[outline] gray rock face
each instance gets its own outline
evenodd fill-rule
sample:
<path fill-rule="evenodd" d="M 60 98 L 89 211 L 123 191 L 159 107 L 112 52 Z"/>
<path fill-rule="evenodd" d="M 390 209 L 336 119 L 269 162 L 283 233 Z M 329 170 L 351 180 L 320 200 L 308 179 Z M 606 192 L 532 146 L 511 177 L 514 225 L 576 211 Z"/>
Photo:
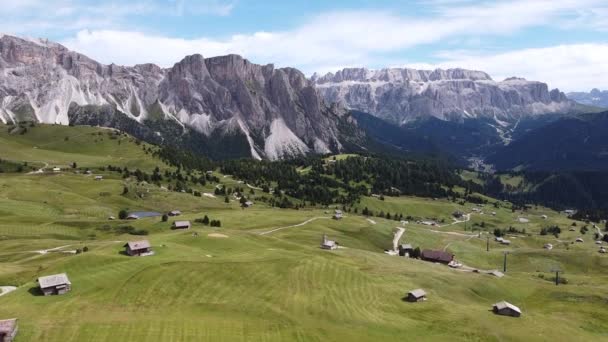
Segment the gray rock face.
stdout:
<path fill-rule="evenodd" d="M 69 112 L 74 105 L 87 108 L 109 106 L 125 114 L 131 119 L 142 124 L 148 121 L 172 120 L 189 129 L 193 129 L 208 136 L 219 131 L 239 131 L 246 135 L 253 157 L 275 159 L 295 154 L 336 152 L 341 149 L 336 120 L 344 111 L 338 107 L 326 105 L 310 81 L 298 70 L 290 68 L 275 69 L 273 65 L 256 65 L 237 55 L 231 55 L 206 59 L 199 55 L 188 56 L 170 68 L 164 69 L 152 64 L 130 66 L 104 65 L 55 43 L 44 40 L 28 40 L 5 35 L 0 38 L 0 120 L 4 122 L 30 120 L 46 123 L 69 124 Z"/>
<path fill-rule="evenodd" d="M 518 78 L 509 78 L 497 83 L 485 72 L 460 69 L 436 70 L 392 69 L 370 70 L 362 68 L 349 68 L 322 76 L 314 74 L 311 80 L 327 102 L 337 102 L 349 108 L 367 112 L 397 124 L 404 124 L 419 118 L 432 116 L 440 119 L 457 121 L 467 118 L 489 117 L 501 122 L 514 122 L 522 116 L 571 111 L 575 104 L 567 99 L 563 93 L 556 89 L 549 91 L 547 84 Z"/>

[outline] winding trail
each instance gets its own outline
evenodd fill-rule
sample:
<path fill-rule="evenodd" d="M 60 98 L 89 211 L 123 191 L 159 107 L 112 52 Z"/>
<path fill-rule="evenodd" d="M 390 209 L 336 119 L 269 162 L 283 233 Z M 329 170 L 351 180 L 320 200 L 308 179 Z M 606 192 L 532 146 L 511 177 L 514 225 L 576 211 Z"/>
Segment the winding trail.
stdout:
<path fill-rule="evenodd" d="M 314 217 L 312 218 L 307 220 L 301 223 L 293 225 L 282 227 L 277 228 L 267 231 L 259 233 L 259 235 L 266 235 L 281 230 L 290 228 L 303 226 L 313 221 L 320 219 L 332 219 L 329 217 Z"/>
<path fill-rule="evenodd" d="M 37 161 L 34 162 L 40 162 L 44 164 L 45 165 L 41 168 L 37 170 L 26 173 L 28 174 L 37 174 L 44 173 L 44 169 L 48 167 L 50 165 L 47 162 Z"/>
<path fill-rule="evenodd" d="M 398 231 L 396 233 L 395 231 L 393 242 L 393 249 L 396 253 L 398 251 L 398 247 L 399 241 L 405 231 L 405 228 L 399 227 L 397 227 Z"/>

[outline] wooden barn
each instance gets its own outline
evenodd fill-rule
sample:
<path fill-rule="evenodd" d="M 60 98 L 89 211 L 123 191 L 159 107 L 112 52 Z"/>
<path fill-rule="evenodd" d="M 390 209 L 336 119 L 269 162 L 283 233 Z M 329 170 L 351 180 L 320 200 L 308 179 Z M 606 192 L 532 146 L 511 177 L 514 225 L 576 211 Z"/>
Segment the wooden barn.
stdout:
<path fill-rule="evenodd" d="M 414 289 L 416 290 L 409 291 L 405 299 L 410 302 L 414 302 L 425 301 L 426 299 L 426 293 L 424 290 L 420 289 Z"/>
<path fill-rule="evenodd" d="M 192 226 L 191 225 L 190 221 L 174 221 L 172 225 L 172 229 L 188 229 Z"/>
<path fill-rule="evenodd" d="M 411 244 L 403 244 L 399 245 L 399 256 L 408 256 L 412 255 L 413 250 L 414 250 Z"/>
<path fill-rule="evenodd" d="M 324 234 L 322 239 L 321 246 L 322 249 L 333 250 L 338 248 L 338 245 L 336 241 L 330 240 L 326 238 L 328 237 Z"/>
<path fill-rule="evenodd" d="M 50 295 L 59 295 L 67 293 L 71 290 L 71 283 L 65 273 L 60 274 L 45 276 L 38 278 L 39 287 L 45 296 Z"/>
<path fill-rule="evenodd" d="M 17 333 L 18 329 L 17 319 L 15 317 L 14 319 L 10 319 L 0 320 L 0 342 L 12 342 L 14 339 Z"/>
<path fill-rule="evenodd" d="M 446 264 L 449 264 L 453 259 L 454 261 L 454 255 L 448 252 L 436 250 L 423 250 L 421 254 L 421 259 L 426 261 L 435 262 Z"/>
<path fill-rule="evenodd" d="M 125 253 L 130 256 L 146 256 L 154 254 L 151 248 L 151 246 L 148 240 L 142 240 L 138 241 L 134 241 L 126 243 L 123 247 L 125 247 Z"/>
<path fill-rule="evenodd" d="M 493 309 L 492 310 L 495 314 L 500 315 L 516 317 L 520 317 L 521 315 L 521 310 L 516 306 L 505 301 L 501 301 L 493 305 Z"/>

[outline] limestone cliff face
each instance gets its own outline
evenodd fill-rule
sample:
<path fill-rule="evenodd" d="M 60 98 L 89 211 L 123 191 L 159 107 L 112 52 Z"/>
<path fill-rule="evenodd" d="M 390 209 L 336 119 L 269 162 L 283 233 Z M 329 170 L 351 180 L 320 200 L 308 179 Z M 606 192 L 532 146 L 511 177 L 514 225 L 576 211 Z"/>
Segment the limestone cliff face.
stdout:
<path fill-rule="evenodd" d="M 435 70 L 422 70 L 394 68 L 390 69 L 372 70 L 361 68 L 350 68 L 321 76 L 314 74 L 311 80 L 327 102 L 338 102 L 349 108 L 364 111 L 397 124 L 403 124 L 418 119 L 432 116 L 444 120 L 461 120 L 465 118 L 489 117 L 501 122 L 516 122 L 521 116 L 571 111 L 576 105 L 567 99 L 563 93 L 556 89 L 550 91 L 545 83 L 525 80 L 520 78 L 509 78 L 499 82 L 495 81 L 485 72 L 461 69 Z"/>
<path fill-rule="evenodd" d="M 81 54 L 71 51 L 59 44 L 43 40 L 28 40 L 5 35 L 0 38 L 0 120 L 4 122 L 30 120 L 46 123 L 69 124 L 73 113 L 84 113 L 73 108 L 110 107 L 140 124 L 165 120 L 178 123 L 185 129 L 192 129 L 206 135 L 237 131 L 247 136 L 252 158 L 281 158 L 297 154 L 337 152 L 341 149 L 336 119 L 344 113 L 338 107 L 326 105 L 311 82 L 300 71 L 290 68 L 275 69 L 273 65 L 256 65 L 237 55 L 231 55 L 206 59 L 200 55 L 187 56 L 170 68 L 164 69 L 150 63 L 129 67 L 101 64 Z M 106 113 L 107 109 L 95 113 Z"/>

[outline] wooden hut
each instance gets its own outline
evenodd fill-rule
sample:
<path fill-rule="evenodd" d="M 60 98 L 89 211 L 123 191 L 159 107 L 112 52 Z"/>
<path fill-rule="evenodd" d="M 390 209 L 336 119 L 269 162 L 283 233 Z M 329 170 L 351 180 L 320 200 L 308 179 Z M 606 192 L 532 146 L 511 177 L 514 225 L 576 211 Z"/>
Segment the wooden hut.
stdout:
<path fill-rule="evenodd" d="M 425 301 L 426 299 L 426 295 L 427 295 L 425 291 L 421 289 L 414 289 L 416 290 L 409 291 L 406 297 L 406 300 L 410 302 L 414 302 Z"/>
<path fill-rule="evenodd" d="M 321 247 L 323 249 L 332 250 L 337 249 L 338 245 L 335 241 L 327 239 L 327 237 L 324 233 L 322 240 Z"/>
<path fill-rule="evenodd" d="M 125 247 L 125 253 L 130 256 L 145 256 L 152 255 L 153 253 L 151 246 L 148 240 L 142 240 L 138 241 L 134 241 L 126 243 L 123 247 Z"/>
<path fill-rule="evenodd" d="M 493 305 L 493 309 L 492 310 L 495 314 L 500 315 L 515 317 L 520 317 L 521 315 L 521 310 L 516 306 L 512 304 L 505 301 L 501 301 Z"/>
<path fill-rule="evenodd" d="M 0 320 L 0 342 L 12 342 L 14 339 L 17 333 L 18 329 L 17 318 L 12 318 L 14 319 L 10 319 Z"/>
<path fill-rule="evenodd" d="M 172 225 L 172 229 L 188 229 L 192 226 L 191 225 L 190 221 L 174 221 Z"/>
<path fill-rule="evenodd" d="M 411 244 L 403 244 L 399 245 L 399 256 L 408 256 L 412 255 L 413 250 L 414 250 Z"/>
<path fill-rule="evenodd" d="M 38 279 L 39 287 L 45 296 L 50 295 L 59 295 L 67 293 L 71 290 L 71 283 L 65 273 L 39 277 Z"/>

